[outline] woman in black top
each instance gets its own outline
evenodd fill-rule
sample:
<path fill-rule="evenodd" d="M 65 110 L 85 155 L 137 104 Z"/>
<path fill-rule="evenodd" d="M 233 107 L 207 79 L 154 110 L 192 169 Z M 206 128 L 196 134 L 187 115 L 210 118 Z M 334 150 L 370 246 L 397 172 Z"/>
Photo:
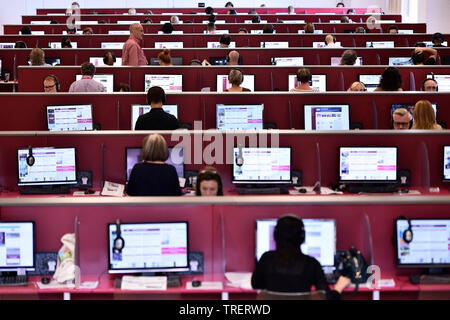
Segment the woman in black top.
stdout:
<path fill-rule="evenodd" d="M 135 165 L 132 170 L 127 188 L 127 194 L 131 196 L 177 196 L 182 195 L 176 170 L 173 166 L 166 164 L 166 162 L 169 157 L 169 151 L 166 142 L 162 136 L 157 134 L 148 135 L 143 141 L 142 150 L 142 162 Z"/>
<path fill-rule="evenodd" d="M 231 88 L 224 90 L 227 92 L 250 92 L 251 90 L 247 88 L 241 87 L 241 85 L 243 82 L 243 74 L 241 70 L 237 68 L 231 68 L 228 78 L 229 83 L 232 85 Z"/>
<path fill-rule="evenodd" d="M 327 299 L 340 299 L 340 295 L 343 289 L 350 284 L 350 279 L 342 276 L 338 280 L 333 290 L 330 289 L 326 280 L 320 263 L 314 258 L 304 254 L 301 252 L 300 245 L 305 241 L 305 232 L 302 220 L 293 215 L 286 215 L 279 219 L 274 231 L 274 236 L 277 248 L 276 251 L 269 251 L 263 254 L 257 264 L 252 276 L 251 282 L 253 288 L 279 292 L 310 292 L 313 284 L 317 290 L 325 290 Z"/>

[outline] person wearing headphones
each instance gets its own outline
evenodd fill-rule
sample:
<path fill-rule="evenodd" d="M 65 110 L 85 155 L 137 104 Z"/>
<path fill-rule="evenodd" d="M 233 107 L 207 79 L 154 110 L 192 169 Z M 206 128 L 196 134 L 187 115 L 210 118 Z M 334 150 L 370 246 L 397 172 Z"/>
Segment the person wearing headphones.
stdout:
<path fill-rule="evenodd" d="M 363 82 L 356 81 L 352 83 L 352 84 L 347 91 L 350 92 L 352 91 L 357 92 L 362 92 L 367 91 L 366 87 Z"/>
<path fill-rule="evenodd" d="M 219 41 L 220 47 L 221 48 L 228 48 L 230 46 L 231 40 L 231 36 L 228 34 L 222 34 Z"/>
<path fill-rule="evenodd" d="M 393 122 L 392 125 L 394 130 L 407 130 L 411 128 L 412 121 L 412 117 L 410 113 L 407 109 L 403 108 L 399 108 L 394 111 L 392 117 Z"/>
<path fill-rule="evenodd" d="M 45 93 L 56 93 L 60 91 L 60 87 L 59 82 L 57 77 L 53 75 L 48 75 L 44 77 L 43 82 L 43 88 Z"/>
<path fill-rule="evenodd" d="M 433 92 L 438 92 L 438 84 L 436 80 L 434 79 L 425 79 L 423 82 L 422 87 L 422 91 Z"/>
<path fill-rule="evenodd" d="M 227 64 L 230 65 L 239 65 L 240 56 L 239 54 L 235 49 L 228 54 Z"/>
<path fill-rule="evenodd" d="M 414 65 L 434 65 L 436 64 L 437 56 L 437 50 L 432 48 L 428 48 L 416 47 L 413 52 L 411 56 L 411 59 Z M 425 58 L 425 54 L 428 54 L 428 58 L 426 60 Z"/>
<path fill-rule="evenodd" d="M 340 48 L 342 47 L 338 44 L 336 44 L 336 40 L 334 36 L 330 34 L 328 35 L 327 35 L 325 39 L 325 43 L 327 48 Z"/>
<path fill-rule="evenodd" d="M 332 291 L 330 289 L 324 275 L 323 270 L 319 262 L 314 258 L 304 254 L 301 250 L 301 246 L 305 239 L 305 231 L 303 221 L 295 215 L 285 215 L 278 219 L 274 232 L 274 239 L 276 243 L 276 250 L 265 252 L 257 263 L 251 278 L 251 284 L 254 289 L 264 289 L 277 292 L 310 292 L 314 284 L 316 290 L 325 290 L 327 299 L 333 300 L 337 300 L 341 298 L 341 293 L 352 282 L 348 277 L 340 276 Z"/>
<path fill-rule="evenodd" d="M 223 189 L 221 177 L 215 168 L 210 166 L 206 166 L 203 170 L 199 172 L 196 182 L 196 196 L 223 196 Z"/>
<path fill-rule="evenodd" d="M 175 130 L 179 128 L 179 123 L 176 117 L 168 113 L 163 110 L 163 105 L 166 100 L 165 92 L 161 87 L 155 86 L 149 89 L 147 93 L 147 103 L 151 106 L 151 110 L 147 113 L 139 116 L 136 122 L 135 130 Z"/>
<path fill-rule="evenodd" d="M 244 76 L 241 70 L 237 68 L 232 68 L 230 71 L 228 78 L 229 83 L 231 84 L 231 88 L 224 90 L 227 92 L 251 92 L 251 90 L 247 88 L 241 87 L 241 85 L 243 81 Z"/>
<path fill-rule="evenodd" d="M 158 54 L 158 61 L 159 65 L 164 66 L 173 66 L 172 59 L 170 53 L 170 49 L 166 48 L 164 48 L 163 51 Z"/>
<path fill-rule="evenodd" d="M 307 68 L 301 68 L 297 70 L 297 80 L 299 84 L 299 85 L 294 88 L 291 89 L 290 92 L 296 92 L 309 91 L 318 92 L 314 88 L 310 87 L 310 81 L 312 80 L 312 76 L 310 70 Z"/>

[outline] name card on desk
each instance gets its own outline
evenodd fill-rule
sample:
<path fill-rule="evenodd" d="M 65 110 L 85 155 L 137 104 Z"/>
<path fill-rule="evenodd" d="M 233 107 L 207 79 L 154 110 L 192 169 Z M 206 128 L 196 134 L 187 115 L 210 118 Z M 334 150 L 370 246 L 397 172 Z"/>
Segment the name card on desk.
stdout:
<path fill-rule="evenodd" d="M 106 180 L 102 191 L 102 195 L 105 196 L 110 196 L 121 197 L 124 195 L 125 185 L 121 184 L 114 183 L 107 181 Z"/>
<path fill-rule="evenodd" d="M 121 289 L 124 290 L 167 290 L 167 277 L 163 276 L 159 277 L 149 276 L 122 276 Z"/>

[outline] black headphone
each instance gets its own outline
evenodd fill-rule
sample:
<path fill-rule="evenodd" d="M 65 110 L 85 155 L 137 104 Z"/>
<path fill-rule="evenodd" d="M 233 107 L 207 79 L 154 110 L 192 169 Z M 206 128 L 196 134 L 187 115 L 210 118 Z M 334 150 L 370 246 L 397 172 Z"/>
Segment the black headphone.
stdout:
<path fill-rule="evenodd" d="M 336 43 L 336 39 L 333 35 L 333 43 Z M 327 40 L 324 41 L 325 45 L 327 45 L 329 44 L 325 41 Z"/>
<path fill-rule="evenodd" d="M 197 176 L 197 180 L 196 195 L 201 195 L 200 192 L 200 185 L 201 181 L 198 181 L 198 177 L 202 174 L 209 174 L 214 176 L 214 178 L 216 178 L 218 182 L 218 194 L 216 195 L 223 195 L 223 187 L 222 180 L 220 175 L 216 170 L 210 169 L 205 169 L 201 171 L 200 171 L 198 175 Z M 206 180 L 201 180 L 204 181 Z"/>
<path fill-rule="evenodd" d="M 162 93 L 161 101 L 164 105 L 166 102 L 166 95 L 164 90 L 160 87 L 159 88 L 161 89 Z M 151 105 L 151 101 L 152 99 L 151 95 L 148 94 L 147 97 L 147 102 L 150 106 Z M 150 92 L 150 88 L 148 92 Z"/>
<path fill-rule="evenodd" d="M 239 53 L 238 64 L 238 65 L 242 65 L 242 59 L 240 54 Z M 230 58 L 229 59 L 229 54 L 227 54 L 226 59 L 227 64 L 229 64 Z"/>
<path fill-rule="evenodd" d="M 32 147 L 31 144 L 28 148 L 29 152 L 28 157 L 27 155 L 26 161 L 28 165 L 29 166 L 33 166 L 35 163 L 35 157 L 33 155 Z"/>
<path fill-rule="evenodd" d="M 57 92 L 60 92 L 60 84 L 58 78 L 54 75 L 50 74 L 45 76 L 43 81 L 43 83 L 46 78 L 52 78 L 54 80 L 56 87 Z"/>
<path fill-rule="evenodd" d="M 234 67 L 233 66 L 230 70 L 230 72 L 231 74 L 231 70 L 235 70 L 239 71 L 242 77 L 242 82 L 240 83 L 243 83 L 244 79 L 244 74 L 241 69 Z M 228 75 L 228 79 L 230 82 L 230 74 Z"/>
<path fill-rule="evenodd" d="M 403 232 L 403 240 L 407 243 L 411 243 L 413 240 L 413 236 L 412 225 L 410 219 L 405 216 L 402 216 L 398 219 L 402 219 L 407 220 L 408 224 L 408 228 Z"/>
<path fill-rule="evenodd" d="M 124 240 L 121 236 L 120 221 L 118 218 L 116 221 L 116 238 L 114 239 L 113 248 L 113 253 L 116 254 L 120 254 L 122 251 L 125 245 L 125 241 Z"/>
<path fill-rule="evenodd" d="M 105 52 L 104 55 L 103 61 L 106 66 L 107 64 L 107 60 L 108 62 L 107 55 L 109 53 L 110 53 L 113 59 L 113 62 L 116 63 L 116 58 L 115 54 L 111 51 L 107 51 L 109 52 Z"/>
<path fill-rule="evenodd" d="M 425 82 L 429 81 L 430 80 L 435 82 L 436 84 L 436 91 L 438 91 L 438 82 L 434 79 L 434 75 L 433 74 L 433 78 L 427 78 L 423 80 L 421 89 L 423 90 L 421 91 L 425 91 Z"/>
<path fill-rule="evenodd" d="M 242 145 L 238 145 L 238 154 L 235 160 L 236 165 L 240 167 L 244 164 L 244 160 L 242 150 Z"/>
<path fill-rule="evenodd" d="M 303 219 L 301 219 L 295 215 L 291 214 L 287 214 L 279 218 L 277 224 L 274 229 L 274 239 L 277 239 L 280 235 L 281 232 L 286 233 L 286 230 L 280 230 L 280 228 L 279 224 L 282 219 L 291 218 L 296 220 L 299 224 L 300 228 L 295 230 L 295 233 L 289 234 L 287 234 L 287 237 L 292 238 L 298 239 L 301 245 L 305 242 L 306 234 L 304 224 L 302 220 Z"/>

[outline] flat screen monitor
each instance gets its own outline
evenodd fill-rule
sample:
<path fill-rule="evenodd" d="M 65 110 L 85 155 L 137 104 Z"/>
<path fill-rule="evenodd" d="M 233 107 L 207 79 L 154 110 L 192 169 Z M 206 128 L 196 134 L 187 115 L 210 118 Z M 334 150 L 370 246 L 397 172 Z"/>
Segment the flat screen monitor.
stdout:
<path fill-rule="evenodd" d="M 51 21 L 30 21 L 30 24 L 35 25 L 50 25 L 51 23 Z"/>
<path fill-rule="evenodd" d="M 36 264 L 35 261 L 35 222 L 12 222 L 0 221 L 0 272 L 12 272 L 18 269 L 25 269 L 25 271 L 35 271 Z"/>
<path fill-rule="evenodd" d="M 365 87 L 366 87 L 367 91 L 372 92 L 378 87 L 381 77 L 381 75 L 373 74 L 360 74 L 359 77 L 359 81 L 363 83 L 364 83 Z"/>
<path fill-rule="evenodd" d="M 95 67 L 100 67 L 109 66 L 105 64 L 103 60 L 105 58 L 101 57 L 90 57 L 89 59 L 92 64 L 94 64 Z M 116 63 L 115 61 L 114 66 L 121 66 L 122 64 L 122 58 L 116 58 Z"/>
<path fill-rule="evenodd" d="M 396 259 L 398 267 L 423 268 L 445 268 L 450 267 L 450 219 L 411 219 L 410 221 L 413 234 L 412 242 L 408 243 L 404 241 L 403 236 L 404 232 L 409 228 L 408 220 L 399 218 L 395 222 L 395 227 Z"/>
<path fill-rule="evenodd" d="M 397 183 L 397 171 L 398 167 L 397 162 L 397 147 L 339 147 L 339 181 L 342 183 Z"/>
<path fill-rule="evenodd" d="M 341 57 L 331 57 L 331 65 L 333 66 L 340 65 L 341 59 Z M 357 66 L 362 66 L 363 64 L 363 57 L 357 57 L 357 58 L 354 65 Z"/>
<path fill-rule="evenodd" d="M 450 182 L 450 145 L 448 145 L 443 147 L 443 181 L 446 182 Z"/>
<path fill-rule="evenodd" d="M 109 29 L 108 34 L 113 35 L 128 35 L 130 34 L 129 30 L 110 30 Z"/>
<path fill-rule="evenodd" d="M 45 31 L 31 31 L 31 35 L 45 35 Z M 23 32 L 19 31 L 19 35 L 22 35 L 22 33 Z"/>
<path fill-rule="evenodd" d="M 400 30 L 399 28 L 398 33 L 399 34 L 414 34 L 414 30 L 410 29 L 406 29 Z"/>
<path fill-rule="evenodd" d="M 392 104 L 391 109 L 391 118 L 392 118 L 394 111 L 401 108 L 407 109 L 411 115 L 411 117 L 413 117 L 414 107 L 415 109 L 415 104 L 413 103 L 409 104 Z M 437 117 L 437 104 L 432 104 L 433 109 L 435 114 L 436 119 Z"/>
<path fill-rule="evenodd" d="M 132 107 L 131 122 L 131 126 L 132 130 L 135 130 L 135 125 L 138 118 L 142 115 L 149 112 L 151 110 L 151 106 L 149 105 L 141 105 L 133 104 Z M 163 105 L 163 110 L 168 113 L 174 116 L 178 119 L 178 105 Z"/>
<path fill-rule="evenodd" d="M 304 58 L 302 57 L 272 57 L 271 59 L 271 63 L 272 65 L 283 66 L 303 66 L 304 64 Z"/>
<path fill-rule="evenodd" d="M 221 42 L 207 42 L 207 48 L 221 48 L 220 43 Z M 236 48 L 236 42 L 234 41 L 232 41 L 227 48 Z"/>
<path fill-rule="evenodd" d="M 395 42 L 393 41 L 366 41 L 366 47 L 381 48 L 394 48 L 395 46 Z"/>
<path fill-rule="evenodd" d="M 0 79 L 2 76 L 2 60 L 0 57 Z"/>
<path fill-rule="evenodd" d="M 118 19 L 117 24 L 128 25 L 130 25 L 136 23 L 142 23 L 138 20 L 119 20 Z"/>
<path fill-rule="evenodd" d="M 145 93 L 150 88 L 154 86 L 158 86 L 162 88 L 166 92 L 182 92 L 183 75 L 179 74 L 145 74 Z"/>
<path fill-rule="evenodd" d="M 321 92 L 325 92 L 327 87 L 326 82 L 327 77 L 324 73 L 324 75 L 312 75 L 312 81 L 311 79 L 310 85 L 313 89 Z M 296 75 L 289 75 L 288 82 L 289 82 L 289 86 L 288 90 L 290 90 L 296 87 L 300 84 L 298 80 Z"/>
<path fill-rule="evenodd" d="M 104 49 L 118 49 L 122 50 L 124 45 L 124 42 L 102 42 L 101 44 L 101 48 Z"/>
<path fill-rule="evenodd" d="M 166 163 L 174 166 L 177 172 L 179 178 L 184 178 L 184 153 L 183 148 L 179 147 L 169 147 L 169 151 L 170 155 Z M 134 165 L 142 161 L 141 152 L 141 147 L 126 147 L 126 182 L 128 183 L 130 175 Z"/>
<path fill-rule="evenodd" d="M 112 74 L 95 74 L 93 78 L 93 80 L 100 82 L 106 89 L 106 92 L 110 93 L 114 92 L 114 75 Z M 77 81 L 82 79 L 82 75 L 76 75 L 76 79 Z"/>
<path fill-rule="evenodd" d="M 76 149 L 73 147 L 42 147 L 38 148 L 32 148 L 32 154 L 35 158 L 35 162 L 33 166 L 29 166 L 26 160 L 29 155 L 29 148 L 19 149 L 17 150 L 18 158 L 18 186 L 28 186 L 34 185 L 38 186 L 51 185 L 70 185 L 77 184 L 76 169 Z"/>
<path fill-rule="evenodd" d="M 323 34 L 323 30 L 314 30 L 314 34 Z M 298 30 L 298 34 L 305 34 L 305 30 Z"/>
<path fill-rule="evenodd" d="M 306 255 L 313 257 L 318 260 L 323 267 L 334 267 L 335 263 L 336 247 L 336 221 L 332 219 L 302 219 L 305 229 L 305 241 L 301 246 L 301 251 Z M 256 221 L 256 260 L 258 261 L 265 252 L 276 250 L 276 244 L 274 238 L 274 230 L 277 223 L 277 219 L 261 219 Z"/>
<path fill-rule="evenodd" d="M 226 65 L 228 64 L 227 59 L 226 57 L 211 57 L 210 60 L 211 65 Z"/>
<path fill-rule="evenodd" d="M 267 42 L 267 41 L 265 42 L 260 42 L 260 47 L 263 48 L 289 48 L 289 42 L 287 41 L 271 42 Z"/>
<path fill-rule="evenodd" d="M 230 105 L 216 104 L 216 128 L 220 130 L 263 130 L 263 114 L 264 106 L 263 104 L 255 105 Z"/>
<path fill-rule="evenodd" d="M 320 41 L 322 42 L 313 42 L 313 48 L 326 48 L 327 46 L 324 41 Z M 341 46 L 341 42 L 335 42 L 336 46 Z"/>
<path fill-rule="evenodd" d="M 171 57 L 172 63 L 174 65 L 183 65 L 183 58 L 181 57 Z M 159 65 L 159 60 L 158 58 L 152 57 L 150 61 L 150 64 L 153 65 Z"/>
<path fill-rule="evenodd" d="M 51 106 L 47 106 L 47 123 L 49 131 L 78 131 L 93 130 L 92 105 L 71 105 Z"/>
<path fill-rule="evenodd" d="M 423 43 L 425 43 L 427 47 L 432 47 L 435 45 L 431 42 L 433 41 L 423 41 Z M 446 47 L 448 46 L 448 42 L 446 41 L 445 41 L 441 44 Z"/>
<path fill-rule="evenodd" d="M 233 150 L 233 173 L 232 182 L 236 184 L 291 184 L 292 172 L 291 149 L 290 147 L 268 148 L 257 148 L 251 147 L 241 148 L 243 154 L 240 154 L 240 149 L 235 147 Z M 237 165 L 237 159 L 242 157 L 242 166 Z"/>
<path fill-rule="evenodd" d="M 181 222 L 162 222 L 140 223 L 124 223 L 120 224 L 121 236 L 124 240 L 124 246 L 120 253 L 114 253 L 113 248 L 117 230 L 117 224 L 108 224 L 108 269 L 110 274 L 129 273 L 158 272 L 182 272 L 189 271 L 189 261 L 188 256 L 189 252 L 188 239 L 188 221 Z"/>
<path fill-rule="evenodd" d="M 162 48 L 176 49 L 183 48 L 183 42 L 155 42 L 155 48 L 164 49 Z"/>
<path fill-rule="evenodd" d="M 433 78 L 437 81 L 439 89 L 439 92 L 450 92 L 450 74 L 446 75 L 439 74 L 433 74 L 435 75 L 428 74 L 427 77 L 429 79 L 433 79 Z"/>
<path fill-rule="evenodd" d="M 79 35 L 83 35 L 83 30 L 79 30 L 81 31 L 76 31 L 76 34 Z M 64 30 L 62 33 L 63 35 L 67 35 L 68 34 L 67 31 Z"/>
<path fill-rule="evenodd" d="M 217 87 L 217 92 L 223 92 L 228 89 L 232 87 L 228 80 L 228 75 L 216 75 Z M 244 77 L 243 84 L 242 82 L 241 87 L 246 88 L 252 91 L 256 91 L 254 90 L 255 80 L 255 75 L 247 74 L 245 74 Z"/>
<path fill-rule="evenodd" d="M 49 48 L 56 49 L 61 49 L 62 47 L 61 42 L 49 42 Z M 77 42 L 70 42 L 72 47 L 73 48 L 77 48 Z"/>
<path fill-rule="evenodd" d="M 230 33 L 229 30 L 222 30 L 216 29 L 213 34 L 228 34 Z M 202 33 L 206 34 L 209 34 L 207 30 L 203 30 L 205 31 Z"/>
<path fill-rule="evenodd" d="M 0 43 L 0 49 L 11 49 L 15 47 L 15 43 Z"/>
<path fill-rule="evenodd" d="M 304 105 L 304 126 L 305 130 L 350 130 L 349 109 L 349 105 Z"/>
<path fill-rule="evenodd" d="M 389 66 L 396 66 L 409 65 L 413 65 L 413 62 L 412 62 L 410 57 L 389 57 Z"/>

